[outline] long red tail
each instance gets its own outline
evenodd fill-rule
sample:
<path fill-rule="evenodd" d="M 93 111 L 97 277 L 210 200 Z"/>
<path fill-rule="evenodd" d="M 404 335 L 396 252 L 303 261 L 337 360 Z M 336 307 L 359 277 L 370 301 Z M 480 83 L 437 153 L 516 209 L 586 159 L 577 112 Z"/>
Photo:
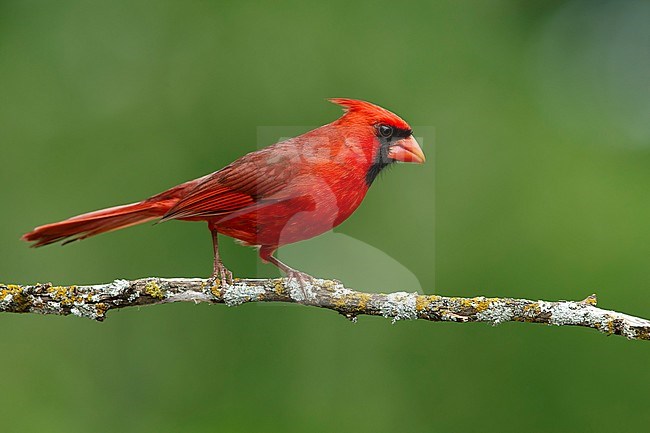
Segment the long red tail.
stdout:
<path fill-rule="evenodd" d="M 147 201 L 108 208 L 80 215 L 55 223 L 44 225 L 36 228 L 32 231 L 23 235 L 21 239 L 30 242 L 35 242 L 32 247 L 38 247 L 61 241 L 67 243 L 103 233 L 150 221 L 161 217 L 174 205 L 177 200 Z"/>
<path fill-rule="evenodd" d="M 23 235 L 21 239 L 30 242 L 34 242 L 33 247 L 39 247 L 61 241 L 65 244 L 70 242 L 87 238 L 99 234 L 127 227 L 160 218 L 168 212 L 187 192 L 191 190 L 208 176 L 186 182 L 140 202 L 131 204 L 108 208 L 80 215 L 55 223 L 44 225 L 36 228 L 32 231 Z"/>

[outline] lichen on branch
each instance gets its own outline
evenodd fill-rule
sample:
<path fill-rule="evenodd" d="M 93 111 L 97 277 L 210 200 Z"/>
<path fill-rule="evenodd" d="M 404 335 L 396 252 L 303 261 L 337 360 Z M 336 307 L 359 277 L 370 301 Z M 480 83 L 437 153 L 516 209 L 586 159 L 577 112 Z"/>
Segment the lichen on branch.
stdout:
<path fill-rule="evenodd" d="M 596 307 L 596 296 L 592 295 L 582 301 L 534 301 L 525 299 L 476 297 L 468 298 L 401 292 L 387 293 L 366 293 L 353 290 L 334 280 L 315 280 L 302 285 L 292 279 L 236 279 L 232 286 L 197 278 L 146 278 L 137 280 L 116 280 L 108 284 L 57 286 L 50 283 L 29 285 L 0 284 L 0 312 L 72 315 L 103 321 L 108 311 L 126 307 L 190 301 L 235 306 L 251 302 L 288 302 L 334 310 L 355 322 L 359 315 L 383 316 L 393 321 L 422 319 L 437 322 L 486 322 L 495 325 L 505 322 L 528 322 L 562 326 L 568 325 L 594 328 L 606 334 L 622 335 L 629 339 L 650 340 L 650 321 L 620 313 Z"/>

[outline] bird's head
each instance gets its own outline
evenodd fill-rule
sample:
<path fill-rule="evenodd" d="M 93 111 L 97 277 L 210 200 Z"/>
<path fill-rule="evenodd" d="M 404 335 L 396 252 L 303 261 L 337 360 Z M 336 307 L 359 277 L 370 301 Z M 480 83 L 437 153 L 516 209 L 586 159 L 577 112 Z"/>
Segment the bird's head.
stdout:
<path fill-rule="evenodd" d="M 360 138 L 361 144 L 369 155 L 369 165 L 366 177 L 366 182 L 369 186 L 382 169 L 395 162 L 425 163 L 425 156 L 419 145 L 413 136 L 412 128 L 401 118 L 395 114 L 381 107 L 365 101 L 343 98 L 332 98 L 330 101 L 343 107 L 346 112 L 336 123 L 341 127 L 352 128 L 356 133 L 355 138 Z"/>

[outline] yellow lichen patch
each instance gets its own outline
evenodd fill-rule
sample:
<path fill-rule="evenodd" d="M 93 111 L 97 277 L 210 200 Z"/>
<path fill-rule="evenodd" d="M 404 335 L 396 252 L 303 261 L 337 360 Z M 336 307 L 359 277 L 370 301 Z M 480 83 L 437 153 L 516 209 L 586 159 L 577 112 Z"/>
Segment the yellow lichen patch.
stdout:
<path fill-rule="evenodd" d="M 371 298 L 371 294 L 352 292 L 347 293 L 335 296 L 332 303 L 335 308 L 340 311 L 345 311 L 351 313 L 364 313 Z"/>
<path fill-rule="evenodd" d="M 479 298 L 470 298 L 452 297 L 451 300 L 456 303 L 462 308 L 469 309 L 476 309 L 475 303 L 476 303 Z"/>
<path fill-rule="evenodd" d="M 420 295 L 416 297 L 416 311 L 420 312 L 426 310 L 429 306 L 431 302 L 431 300 L 429 296 Z"/>
<path fill-rule="evenodd" d="M 4 301 L 7 297 L 11 295 L 11 302 L 16 306 L 14 311 L 19 312 L 28 311 L 30 307 L 30 303 L 28 297 L 24 295 L 22 287 L 17 285 L 11 284 L 7 284 L 0 292 L 0 301 Z"/>
<path fill-rule="evenodd" d="M 106 312 L 108 311 L 109 307 L 107 304 L 103 303 L 98 303 L 95 305 L 96 309 L 96 313 L 98 317 L 104 317 Z"/>
<path fill-rule="evenodd" d="M 594 294 L 592 294 L 582 301 L 584 303 L 589 305 L 596 306 L 597 304 L 597 296 Z"/>
<path fill-rule="evenodd" d="M 536 316 L 541 313 L 541 309 L 537 303 L 533 303 L 526 305 L 523 307 L 523 311 L 526 316 Z"/>
<path fill-rule="evenodd" d="M 341 309 L 347 305 L 349 301 L 349 295 L 345 295 L 338 297 L 334 298 L 333 306 L 337 308 L 337 309 Z"/>
<path fill-rule="evenodd" d="M 100 299 L 100 293 L 94 292 L 90 292 L 83 296 L 82 297 L 86 303 L 91 303 L 95 302 Z"/>
<path fill-rule="evenodd" d="M 334 281 L 330 280 L 323 280 L 322 285 L 323 288 L 331 292 L 333 292 L 341 286 Z"/>
<path fill-rule="evenodd" d="M 358 302 L 357 307 L 358 311 L 362 311 L 366 310 L 368 302 L 372 299 L 370 294 L 363 293 L 359 293 L 357 297 L 358 297 Z"/>
<path fill-rule="evenodd" d="M 520 322 L 529 322 L 527 323 L 535 322 L 541 312 L 540 306 L 536 303 L 532 303 L 523 306 L 521 316 L 515 317 L 514 316 L 514 320 Z"/>
<path fill-rule="evenodd" d="M 63 306 L 69 306 L 75 303 L 80 303 L 84 302 L 83 296 L 81 296 L 77 293 L 76 286 L 54 286 L 47 288 L 47 292 L 52 298 L 54 300 L 58 302 Z"/>
<path fill-rule="evenodd" d="M 469 298 L 455 297 L 450 297 L 449 300 L 452 305 L 456 308 L 474 309 L 473 303 L 473 299 Z"/>
<path fill-rule="evenodd" d="M 274 281 L 274 290 L 277 295 L 282 295 L 284 292 L 284 286 L 281 279 L 277 279 L 275 280 Z"/>
<path fill-rule="evenodd" d="M 415 299 L 415 311 L 422 311 L 426 310 L 430 308 L 432 302 L 440 301 L 440 296 L 436 295 L 418 295 Z"/>
<path fill-rule="evenodd" d="M 14 297 L 18 295 L 22 295 L 22 289 L 21 287 L 17 285 L 10 284 L 5 286 L 6 288 L 2 289 L 0 293 L 0 301 L 4 300 L 8 295 L 12 295 Z"/>
<path fill-rule="evenodd" d="M 488 298 L 480 297 L 478 298 L 474 298 L 471 303 L 473 308 L 478 312 L 482 312 L 488 309 L 493 301 L 495 299 L 491 298 Z"/>
<path fill-rule="evenodd" d="M 221 284 L 220 280 L 218 279 L 216 279 L 214 283 L 210 288 L 210 292 L 216 297 L 220 297 L 221 295 L 219 288 L 220 288 Z"/>
<path fill-rule="evenodd" d="M 159 285 L 154 281 L 148 281 L 145 286 L 145 292 L 153 298 L 158 299 L 164 299 L 165 295 L 163 291 Z"/>

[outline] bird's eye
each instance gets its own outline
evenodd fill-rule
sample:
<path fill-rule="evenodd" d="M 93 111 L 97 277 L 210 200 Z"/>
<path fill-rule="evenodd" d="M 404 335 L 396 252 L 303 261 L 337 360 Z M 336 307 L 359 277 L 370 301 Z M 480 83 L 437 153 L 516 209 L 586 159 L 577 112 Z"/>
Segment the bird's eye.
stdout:
<path fill-rule="evenodd" d="M 382 137 L 386 137 L 387 138 L 393 135 L 393 128 L 390 126 L 384 125 L 380 125 L 379 128 L 379 132 Z"/>

